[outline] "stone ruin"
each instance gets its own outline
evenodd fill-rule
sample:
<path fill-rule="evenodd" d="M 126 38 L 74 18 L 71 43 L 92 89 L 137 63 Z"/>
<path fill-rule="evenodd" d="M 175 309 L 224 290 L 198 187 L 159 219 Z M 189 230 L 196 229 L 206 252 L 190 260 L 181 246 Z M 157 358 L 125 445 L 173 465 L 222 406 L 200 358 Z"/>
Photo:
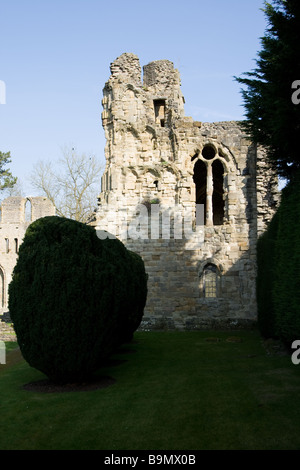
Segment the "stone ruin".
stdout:
<path fill-rule="evenodd" d="M 116 235 L 128 248 L 142 255 L 148 275 L 148 298 L 141 329 L 163 328 L 190 329 L 251 325 L 257 319 L 256 292 L 256 244 L 258 236 L 265 230 L 278 205 L 279 197 L 276 174 L 266 161 L 264 150 L 254 145 L 243 131 L 238 122 L 219 122 L 207 123 L 196 121 L 184 114 L 184 98 L 181 91 L 179 73 L 168 59 L 155 61 L 143 66 L 143 76 L 138 56 L 125 52 L 110 65 L 111 74 L 103 90 L 102 122 L 106 139 L 105 153 L 106 163 L 97 210 L 92 223 L 100 236 Z"/>
<path fill-rule="evenodd" d="M 154 61 L 143 67 L 143 76 L 138 56 L 125 52 L 111 64 L 111 75 L 104 87 L 102 121 L 106 139 L 105 153 L 106 161 L 97 210 L 91 223 L 100 236 L 117 236 L 128 248 L 142 255 L 148 275 L 148 297 L 141 329 L 193 329 L 252 325 L 257 319 L 256 293 L 256 243 L 278 207 L 279 199 L 276 173 L 266 161 L 264 150 L 253 145 L 238 122 L 201 123 L 184 114 L 184 98 L 181 91 L 179 73 L 169 60 Z M 41 217 L 55 214 L 55 206 L 45 197 L 28 198 L 10 197 L 2 202 L 0 230 L 0 313 L 6 312 L 8 303 L 8 287 L 26 229 L 30 223 Z"/>
<path fill-rule="evenodd" d="M 6 313 L 8 306 L 8 286 L 11 281 L 13 270 L 17 260 L 19 248 L 23 240 L 27 227 L 35 220 L 41 217 L 55 215 L 56 210 L 53 204 L 46 197 L 31 197 L 25 198 L 17 196 L 18 197 L 9 197 L 1 203 L 0 241 L 0 313 Z"/>

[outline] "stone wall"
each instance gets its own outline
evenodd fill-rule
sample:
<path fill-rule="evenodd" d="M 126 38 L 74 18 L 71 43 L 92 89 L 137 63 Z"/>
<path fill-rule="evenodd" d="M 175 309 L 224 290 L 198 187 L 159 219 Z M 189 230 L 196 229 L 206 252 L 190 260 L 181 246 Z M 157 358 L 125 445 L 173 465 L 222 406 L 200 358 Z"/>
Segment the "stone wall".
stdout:
<path fill-rule="evenodd" d="M 126 53 L 111 64 L 111 75 L 104 87 L 102 121 L 106 138 L 106 167 L 103 175 L 98 207 L 93 224 L 98 231 L 106 230 L 121 239 L 128 248 L 142 254 L 149 277 L 148 285 L 149 291 L 143 324 L 143 328 L 168 327 L 181 329 L 246 324 L 256 319 L 256 238 L 264 231 L 278 204 L 277 177 L 265 159 L 263 151 L 252 144 L 237 122 L 202 123 L 184 115 L 184 98 L 181 92 L 179 73 L 169 60 L 154 61 L 143 67 L 143 81 L 138 56 Z M 171 230 L 167 231 L 161 221 L 159 230 L 151 230 L 155 210 L 161 213 L 160 218 L 171 213 Z M 190 221 L 189 230 L 178 235 L 179 219 Z M 202 222 L 196 218 L 196 209 L 202 211 Z M 146 212 L 140 208 L 141 202 L 147 208 Z"/>
<path fill-rule="evenodd" d="M 1 207 L 0 238 L 0 314 L 8 310 L 8 286 L 12 278 L 13 270 L 17 260 L 19 248 L 23 240 L 27 227 L 35 220 L 41 217 L 51 215 L 55 215 L 55 208 L 51 202 L 45 197 L 34 197 L 30 198 L 16 197 L 9 197 L 2 202 Z"/>

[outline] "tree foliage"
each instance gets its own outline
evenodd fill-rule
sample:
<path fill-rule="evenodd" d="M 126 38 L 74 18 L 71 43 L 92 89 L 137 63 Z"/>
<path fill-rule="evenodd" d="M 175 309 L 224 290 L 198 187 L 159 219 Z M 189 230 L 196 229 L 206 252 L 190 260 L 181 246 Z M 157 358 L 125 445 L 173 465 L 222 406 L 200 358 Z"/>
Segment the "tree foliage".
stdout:
<path fill-rule="evenodd" d="M 98 186 L 102 167 L 95 157 L 84 154 L 79 154 L 73 149 L 66 148 L 63 149 L 63 156 L 56 164 L 51 161 L 41 161 L 36 164 L 31 175 L 31 184 L 35 188 L 43 195 L 47 197 L 55 205 L 57 215 L 82 222 L 87 222 L 95 208 L 97 197 L 99 190 Z"/>
<path fill-rule="evenodd" d="M 299 171 L 282 191 L 281 203 L 267 230 L 259 239 L 257 248 L 258 258 L 257 294 L 258 308 L 258 322 L 261 333 L 267 337 L 277 337 L 290 346 L 292 341 L 300 338 L 300 317 L 299 313 L 300 297 L 300 221 L 299 217 L 300 209 L 300 174 Z"/>
<path fill-rule="evenodd" d="M 1 191 L 12 188 L 16 184 L 17 180 L 17 178 L 13 176 L 9 169 L 5 168 L 7 164 L 11 163 L 11 157 L 10 152 L 6 152 L 6 153 L 0 151 L 0 191 Z"/>
<path fill-rule="evenodd" d="M 24 358 L 31 366 L 41 371 L 55 382 L 78 382 L 89 379 L 105 359 L 121 344 L 130 339 L 141 321 L 147 293 L 147 279 L 142 259 L 136 254 L 132 255 L 118 239 L 99 239 L 93 228 L 79 222 L 54 216 L 37 219 L 27 229 L 9 287 L 9 308 L 20 348 Z"/>
<path fill-rule="evenodd" d="M 287 344 L 291 345 L 292 341 L 300 338 L 300 317 L 299 313 L 300 297 L 300 220 L 299 216 L 300 210 L 300 173 L 298 172 L 293 179 L 282 191 L 282 198 L 280 208 L 278 212 L 278 230 L 276 246 L 276 267 L 273 293 L 277 333 Z"/>
<path fill-rule="evenodd" d="M 277 337 L 275 316 L 274 295 L 274 285 L 276 273 L 276 253 L 277 255 L 276 247 L 278 231 L 278 212 L 277 212 L 270 223 L 267 231 L 262 234 L 257 243 L 257 269 L 256 288 L 258 315 L 258 326 L 261 333 L 265 338 Z"/>
<path fill-rule="evenodd" d="M 261 38 L 262 48 L 256 61 L 256 69 L 235 80 L 246 87 L 242 91 L 247 120 L 242 124 L 255 143 L 260 144 L 266 148 L 269 159 L 274 162 L 281 176 L 291 179 L 296 170 L 300 168 L 299 138 L 300 132 L 300 104 L 296 104 L 292 101 L 292 97 L 295 92 L 292 85 L 300 80 L 300 0 L 273 0 L 273 5 L 265 1 L 264 11 L 269 24 L 264 37 Z"/>

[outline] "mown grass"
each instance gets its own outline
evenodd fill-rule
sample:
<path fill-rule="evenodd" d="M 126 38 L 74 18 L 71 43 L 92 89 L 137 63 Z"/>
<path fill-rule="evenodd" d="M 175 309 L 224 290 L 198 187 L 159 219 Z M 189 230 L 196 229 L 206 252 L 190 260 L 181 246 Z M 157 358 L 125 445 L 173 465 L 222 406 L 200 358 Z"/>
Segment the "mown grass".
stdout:
<path fill-rule="evenodd" d="M 255 331 L 233 332 L 137 332 L 133 343 L 126 346 L 114 357 L 115 361 L 98 373 L 115 379 L 114 385 L 100 390 L 84 392 L 53 393 L 49 394 L 27 391 L 21 388 L 26 383 L 41 379 L 43 375 L 18 358 L 16 350 L 7 354 L 8 360 L 11 355 L 10 365 L 0 367 L 1 424 L 0 449 L 66 449 L 141 450 L 264 449 L 300 449 L 300 366 L 293 365 L 289 355 L 269 354 L 263 344 L 259 333 Z M 232 337 L 241 341 L 235 342 Z"/>

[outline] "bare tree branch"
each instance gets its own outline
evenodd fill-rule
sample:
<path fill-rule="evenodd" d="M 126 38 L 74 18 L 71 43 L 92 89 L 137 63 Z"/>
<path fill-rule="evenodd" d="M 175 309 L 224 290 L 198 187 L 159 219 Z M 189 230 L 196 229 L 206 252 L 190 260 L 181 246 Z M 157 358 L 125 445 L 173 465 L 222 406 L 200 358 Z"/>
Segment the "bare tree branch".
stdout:
<path fill-rule="evenodd" d="M 57 215 L 77 220 L 85 223 L 93 212 L 95 207 L 99 190 L 101 173 L 103 169 L 103 165 L 97 160 L 95 156 L 89 156 L 86 154 L 78 154 L 71 148 L 63 147 L 63 157 L 57 161 L 56 166 L 51 162 L 38 162 L 34 168 L 31 177 L 31 184 L 53 202 L 57 210 Z"/>

